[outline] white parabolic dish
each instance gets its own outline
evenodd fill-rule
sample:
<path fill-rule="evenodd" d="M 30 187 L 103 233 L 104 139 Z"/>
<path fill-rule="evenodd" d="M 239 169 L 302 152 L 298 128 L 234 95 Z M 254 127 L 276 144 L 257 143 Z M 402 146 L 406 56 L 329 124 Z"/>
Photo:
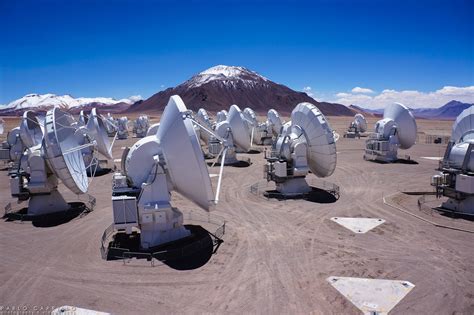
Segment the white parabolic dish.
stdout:
<path fill-rule="evenodd" d="M 474 106 L 470 106 L 470 107 L 464 110 L 456 119 L 453 125 L 452 130 L 452 134 L 451 139 L 456 143 L 460 142 L 464 142 L 467 140 L 474 138 Z"/>
<path fill-rule="evenodd" d="M 207 166 L 204 160 L 200 144 L 194 129 L 191 119 L 183 117 L 187 109 L 180 96 L 174 95 L 170 99 L 164 110 L 163 114 L 157 134 L 158 141 L 164 156 L 170 179 L 173 186 L 176 191 L 193 201 L 203 209 L 209 210 L 213 203 L 213 194 L 211 182 Z"/>
<path fill-rule="evenodd" d="M 309 103 L 305 102 L 297 105 L 293 110 L 291 116 L 291 123 L 292 127 L 299 126 L 302 130 L 305 136 L 307 145 L 307 152 L 308 166 L 313 173 L 319 177 L 326 177 L 331 175 L 335 170 L 337 161 L 336 146 L 332 130 L 324 116 L 317 107 Z"/>
<path fill-rule="evenodd" d="M 272 126 L 272 130 L 274 134 L 279 134 L 283 123 L 278 113 L 275 109 L 270 109 L 267 114 L 267 118 L 270 123 Z"/>
<path fill-rule="evenodd" d="M 107 133 L 106 128 L 101 116 L 97 112 L 96 108 L 93 108 L 90 114 L 89 119 L 87 123 L 87 128 L 90 135 L 96 142 L 97 150 L 107 158 L 111 159 L 113 158 L 112 153 L 112 148 Z"/>
<path fill-rule="evenodd" d="M 47 162 L 50 168 L 57 177 L 73 192 L 77 194 L 82 194 L 88 191 L 88 181 L 85 164 L 82 155 L 81 150 L 74 150 L 80 146 L 79 139 L 75 134 L 77 129 L 72 126 L 75 122 L 72 116 L 62 111 L 57 107 L 47 112 L 45 123 L 45 146 L 44 150 Z"/>
<path fill-rule="evenodd" d="M 246 151 L 251 147 L 250 131 L 249 130 L 248 125 L 245 120 L 241 110 L 237 105 L 232 105 L 230 108 L 227 119 L 232 131 L 233 140 L 235 145 Z"/>
<path fill-rule="evenodd" d="M 387 118 L 392 120 L 396 123 L 397 127 L 397 132 L 401 149 L 408 149 L 415 144 L 417 133 L 417 128 L 416 121 L 413 115 L 410 111 L 405 105 L 398 103 L 390 104 L 385 108 L 383 118 Z"/>
<path fill-rule="evenodd" d="M 43 137 L 43 131 L 36 114 L 31 111 L 25 111 L 20 125 L 20 137 L 24 145 L 28 148 L 35 146 L 42 143 Z"/>
<path fill-rule="evenodd" d="M 367 129 L 367 122 L 365 118 L 362 114 L 359 113 L 354 116 L 354 120 L 356 123 L 360 131 L 361 132 L 365 132 Z"/>

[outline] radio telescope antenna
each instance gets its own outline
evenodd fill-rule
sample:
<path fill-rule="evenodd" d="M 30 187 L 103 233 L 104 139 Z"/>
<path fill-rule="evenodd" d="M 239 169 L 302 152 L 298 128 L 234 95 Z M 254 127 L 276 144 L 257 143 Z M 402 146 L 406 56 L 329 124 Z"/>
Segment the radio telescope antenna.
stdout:
<path fill-rule="evenodd" d="M 362 132 L 363 134 L 367 129 L 367 122 L 365 118 L 362 114 L 359 113 L 355 115 L 353 120 L 350 124 L 345 134 L 344 135 L 345 138 L 360 138 Z"/>
<path fill-rule="evenodd" d="M 415 118 L 408 108 L 402 104 L 398 103 L 389 104 L 385 109 L 383 118 L 376 123 L 374 132 L 366 142 L 366 147 L 364 157 L 367 160 L 376 160 L 386 162 L 392 162 L 398 160 L 397 153 L 398 148 L 403 149 L 408 149 L 415 144 L 417 133 L 417 126 Z"/>
<path fill-rule="evenodd" d="M 25 111 L 22 120 L 20 124 L 20 138 L 24 145 L 28 148 L 41 144 L 43 137 L 43 129 L 35 113 L 31 111 Z"/>
<path fill-rule="evenodd" d="M 228 113 L 226 110 L 223 110 L 219 111 L 216 115 L 216 124 L 224 121 L 227 119 Z"/>
<path fill-rule="evenodd" d="M 5 123 L 3 119 L 1 117 L 0 120 L 0 135 L 4 133 L 4 125 Z"/>
<path fill-rule="evenodd" d="M 109 113 L 107 113 L 107 115 L 104 120 L 105 126 L 106 127 L 108 136 L 111 137 L 116 136 L 117 129 L 117 125 L 115 120 L 111 114 Z"/>
<path fill-rule="evenodd" d="M 474 105 L 463 111 L 457 118 L 453 125 L 451 139 L 447 146 L 443 159 L 439 166 L 440 174 L 432 176 L 431 185 L 436 187 L 437 197 L 446 196 L 448 200 L 442 203 L 441 209 L 447 210 L 453 212 L 459 212 L 463 213 L 474 214 L 474 115 Z"/>
<path fill-rule="evenodd" d="M 211 182 L 208 171 L 192 121 L 189 116 L 189 112 L 180 97 L 176 95 L 171 97 L 163 113 L 157 134 L 142 138 L 130 148 L 125 161 L 127 172 L 126 177 L 119 173 L 115 173 L 113 181 L 113 198 L 114 226 L 116 230 L 131 233 L 133 228 L 140 229 L 140 244 L 144 250 L 189 236 L 191 232 L 184 227 L 182 212 L 170 205 L 170 196 L 171 188 L 192 201 L 201 208 L 208 211 L 213 204 L 214 199 Z"/>
<path fill-rule="evenodd" d="M 21 170 L 11 174 L 10 183 L 12 195 L 20 200 L 29 200 L 28 215 L 39 215 L 68 210 L 70 208 L 57 189 L 59 178 L 66 187 L 76 194 L 83 194 L 87 192 L 89 183 L 87 178 L 86 169 L 81 151 L 86 146 L 81 143 L 81 138 L 78 134 L 77 124 L 72 116 L 55 107 L 47 112 L 43 140 L 38 143 L 39 137 L 37 133 L 40 129 L 38 121 L 33 113 L 25 113 L 22 123 L 22 138 L 28 139 L 24 142 L 34 145 L 28 147 L 21 161 Z"/>
<path fill-rule="evenodd" d="M 159 128 L 160 124 L 161 123 L 156 123 L 154 124 L 153 124 L 148 128 L 146 136 L 155 135 L 157 132 Z"/>
<path fill-rule="evenodd" d="M 87 132 L 90 137 L 95 141 L 95 146 L 99 153 L 100 153 L 109 159 L 113 159 L 112 153 L 113 141 L 111 144 L 108 138 L 106 125 L 102 117 L 97 112 L 96 108 L 92 108 L 87 125 Z"/>
<path fill-rule="evenodd" d="M 273 136 L 272 127 L 265 122 L 259 122 L 255 113 L 251 108 L 248 107 L 244 109 L 243 114 L 249 125 L 249 129 L 251 130 L 251 141 L 252 147 L 254 143 L 258 145 L 271 145 Z"/>
<path fill-rule="evenodd" d="M 326 119 L 316 106 L 307 102 L 296 105 L 291 114 L 291 122 L 287 123 L 286 126 L 273 145 L 271 154 L 267 158 L 267 164 L 265 168 L 268 181 L 274 181 L 278 192 L 285 196 L 309 193 L 312 189 L 307 183 L 305 179 L 310 170 L 314 174 L 319 177 L 326 177 L 331 175 L 335 170 L 337 158 L 336 153 L 336 146 L 334 138 L 334 133 Z"/>
<path fill-rule="evenodd" d="M 231 165 L 239 163 L 236 157 L 236 150 L 239 149 L 246 153 L 250 149 L 251 143 L 251 131 L 240 109 L 237 105 L 232 105 L 230 109 L 226 120 L 218 123 L 215 127 L 215 134 L 218 135 L 218 139 L 214 137 L 209 140 L 209 145 L 208 149 L 211 154 L 217 155 L 216 161 L 219 161 L 220 164 Z M 226 152 L 225 156 L 222 155 L 223 152 Z"/>
<path fill-rule="evenodd" d="M 9 169 L 13 170 L 14 169 L 18 169 L 20 160 L 22 156 L 24 151 L 26 148 L 21 140 L 20 133 L 20 127 L 15 127 L 8 132 L 6 141 L 2 143 L 2 146 L 0 150 L 0 160 L 4 161 L 4 163 L 9 163 Z"/>
<path fill-rule="evenodd" d="M 207 112 L 204 108 L 200 108 L 197 113 L 196 115 L 196 119 L 199 124 L 200 125 L 209 130 L 213 130 L 213 124 Z M 208 145 L 211 134 L 208 132 L 200 132 L 200 139 L 207 145 Z"/>
<path fill-rule="evenodd" d="M 80 112 L 79 119 L 78 121 L 80 126 L 84 126 L 87 125 L 88 121 L 88 117 L 87 116 L 82 109 Z"/>
<path fill-rule="evenodd" d="M 141 115 L 134 121 L 133 130 L 133 134 L 134 132 L 137 138 L 141 138 L 145 137 L 149 127 L 149 120 L 147 115 Z"/>
<path fill-rule="evenodd" d="M 128 118 L 126 117 L 122 117 L 117 120 L 117 138 L 120 139 L 127 139 L 129 134 L 128 131 Z"/>
<path fill-rule="evenodd" d="M 274 136 L 278 136 L 280 132 L 283 122 L 278 112 L 274 109 L 270 109 L 267 114 L 267 124 L 271 129 L 273 133 Z"/>

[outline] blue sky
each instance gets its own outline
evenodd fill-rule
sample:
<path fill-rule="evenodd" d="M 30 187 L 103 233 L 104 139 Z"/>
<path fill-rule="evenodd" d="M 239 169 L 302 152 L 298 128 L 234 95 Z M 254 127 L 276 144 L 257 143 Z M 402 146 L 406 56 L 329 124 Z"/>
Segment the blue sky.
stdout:
<path fill-rule="evenodd" d="M 217 64 L 238 65 L 252 69 L 273 80 L 298 90 L 305 89 L 317 99 L 332 100 L 362 96 L 360 103 L 366 95 L 373 100 L 386 92 L 415 91 L 425 96 L 442 92 L 445 86 L 461 88 L 454 93 L 468 93 L 466 101 L 474 95 L 469 89 L 474 83 L 474 1 L 466 1 L 252 1 L 112 1 L 45 1 L 0 0 L 0 105 L 30 93 L 70 94 L 76 97 L 102 96 L 120 98 L 136 95 L 148 97 L 165 87 L 175 86 L 194 74 Z M 364 93 L 352 92 L 355 87 L 372 90 Z"/>

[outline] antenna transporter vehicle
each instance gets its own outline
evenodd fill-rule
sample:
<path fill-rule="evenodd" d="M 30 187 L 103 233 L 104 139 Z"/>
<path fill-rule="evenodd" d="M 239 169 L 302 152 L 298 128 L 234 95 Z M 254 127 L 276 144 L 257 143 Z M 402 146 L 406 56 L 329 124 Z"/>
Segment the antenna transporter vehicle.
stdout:
<path fill-rule="evenodd" d="M 402 104 L 398 103 L 394 103 L 389 105 L 385 108 L 383 118 L 376 123 L 374 133 L 370 135 L 369 139 L 366 141 L 366 145 L 364 157 L 365 160 L 373 160 L 385 162 L 393 162 L 398 160 L 397 151 L 398 153 L 398 148 L 406 150 L 413 146 L 415 143 L 417 135 L 417 126 L 415 118 L 408 108 Z"/>
<path fill-rule="evenodd" d="M 474 105 L 463 111 L 457 118 L 453 125 L 451 138 L 447 146 L 443 159 L 439 164 L 439 168 L 440 174 L 432 176 L 431 185 L 435 187 L 437 192 L 438 197 L 445 196 L 450 198 L 447 201 L 442 203 L 441 209 L 445 209 L 453 211 L 474 214 L 474 117 Z"/>
<path fill-rule="evenodd" d="M 304 194 L 310 192 L 311 188 L 307 183 L 305 178 L 310 171 L 319 177 L 325 177 L 329 176 L 334 172 L 336 165 L 336 146 L 333 131 L 326 120 L 324 116 L 317 107 L 309 103 L 300 103 L 294 109 L 291 114 L 291 121 L 287 123 L 273 145 L 270 155 L 266 157 L 267 163 L 264 168 L 267 180 L 276 182 L 276 190 L 284 196 L 291 196 Z"/>
<path fill-rule="evenodd" d="M 128 235 L 135 229 L 140 230 L 140 243 L 142 249 L 148 249 L 166 243 L 184 238 L 190 235 L 190 231 L 183 226 L 183 215 L 180 210 L 172 206 L 170 202 L 170 194 L 173 189 L 192 201 L 207 212 L 215 201 L 209 174 L 189 112 L 180 97 L 175 95 L 171 97 L 163 113 L 157 133 L 146 137 L 138 141 L 131 147 L 126 155 L 122 172 L 114 174 L 112 200 L 113 206 L 114 226 L 116 231 L 125 231 Z"/>

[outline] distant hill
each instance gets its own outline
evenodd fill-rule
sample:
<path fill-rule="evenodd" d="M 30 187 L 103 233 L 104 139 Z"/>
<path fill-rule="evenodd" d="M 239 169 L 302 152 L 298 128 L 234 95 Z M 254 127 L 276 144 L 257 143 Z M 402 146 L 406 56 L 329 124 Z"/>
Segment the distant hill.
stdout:
<path fill-rule="evenodd" d="M 132 106 L 125 112 L 158 112 L 163 110 L 171 95 L 180 95 L 188 108 L 196 111 L 200 108 L 204 108 L 209 111 L 214 112 L 224 109 L 228 109 L 232 104 L 237 104 L 242 110 L 246 107 L 250 107 L 255 111 L 262 114 L 273 108 L 282 113 L 290 113 L 297 104 L 303 102 L 310 102 L 317 106 L 325 115 L 338 116 L 353 116 L 355 112 L 343 105 L 316 101 L 305 93 L 293 90 L 281 84 L 276 83 L 252 71 L 242 67 L 219 65 L 206 70 L 192 77 L 188 80 L 177 86 L 157 93 L 141 103 Z"/>
<path fill-rule="evenodd" d="M 114 113 L 125 111 L 131 105 L 138 101 L 136 98 L 132 97 L 128 99 L 117 100 L 110 98 L 101 97 L 93 98 L 75 98 L 69 95 L 41 94 L 29 94 L 4 106 L 0 107 L 0 116 L 18 116 L 23 114 L 27 110 L 32 110 L 39 113 L 45 112 L 55 106 L 57 106 L 74 114 L 78 114 L 81 110 L 90 111 L 91 108 L 95 107 L 102 111 Z"/>
<path fill-rule="evenodd" d="M 455 119 L 460 113 L 474 104 L 463 103 L 455 100 L 449 102 L 441 107 L 437 108 L 421 108 L 413 109 L 413 114 L 414 112 L 415 117 L 431 119 Z"/>
<path fill-rule="evenodd" d="M 473 104 L 464 103 L 454 100 L 438 108 L 412 108 L 411 110 L 416 118 L 432 119 L 443 120 L 453 120 L 463 111 L 471 106 L 474 106 Z M 367 109 L 354 105 L 348 106 L 353 110 L 367 115 L 382 116 L 383 114 L 383 109 Z"/>

